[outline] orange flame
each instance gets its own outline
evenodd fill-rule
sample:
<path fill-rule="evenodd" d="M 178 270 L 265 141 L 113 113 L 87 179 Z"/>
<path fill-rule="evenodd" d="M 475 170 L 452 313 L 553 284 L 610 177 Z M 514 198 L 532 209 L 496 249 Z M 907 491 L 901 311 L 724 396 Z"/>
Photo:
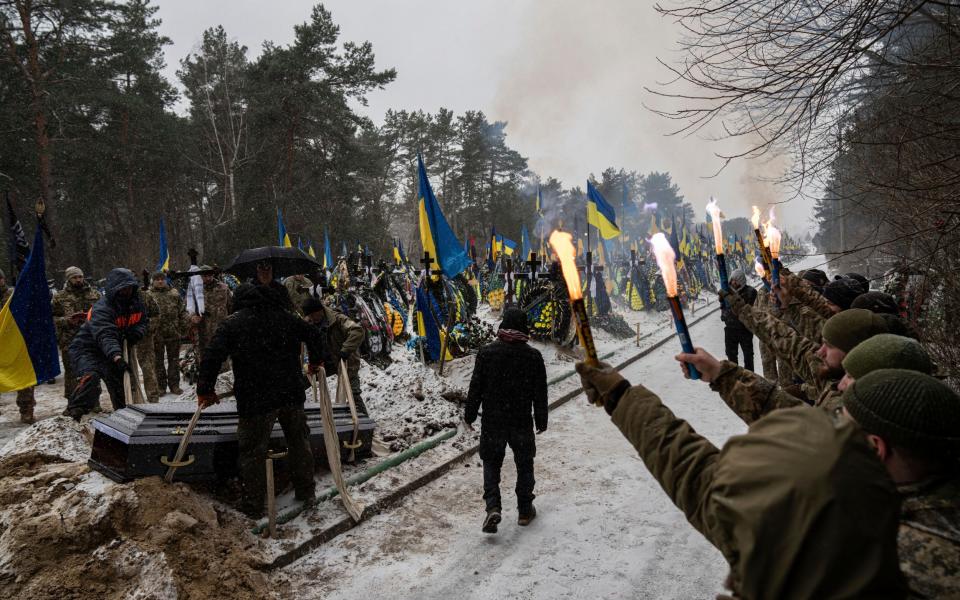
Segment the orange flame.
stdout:
<path fill-rule="evenodd" d="M 752 206 L 752 213 L 751 220 L 753 227 L 755 230 L 760 228 L 760 209 L 756 206 Z"/>
<path fill-rule="evenodd" d="M 568 293 L 571 300 L 576 300 L 582 298 L 582 294 L 579 275 L 575 261 L 576 251 L 572 242 L 572 234 L 556 230 L 551 233 L 549 240 L 549 244 L 553 249 L 561 264 L 562 273 L 568 289 Z"/>
<path fill-rule="evenodd" d="M 723 238 L 721 220 L 723 216 L 715 198 L 711 196 L 710 200 L 705 208 L 710 215 L 713 228 L 716 254 L 720 255 L 724 253 L 723 248 Z"/>
<path fill-rule="evenodd" d="M 657 261 L 666 290 L 668 296 L 675 297 L 678 295 L 677 275 L 675 265 L 676 256 L 670 244 L 665 235 L 661 232 L 654 235 L 649 241 L 653 247 L 653 251 Z"/>
<path fill-rule="evenodd" d="M 766 273 L 764 266 L 762 261 L 755 261 L 754 266 L 755 264 L 755 271 L 758 277 L 763 278 L 765 277 Z"/>
<path fill-rule="evenodd" d="M 779 258 L 781 239 L 781 232 L 770 223 L 766 229 L 766 237 L 772 258 L 777 259 Z"/>

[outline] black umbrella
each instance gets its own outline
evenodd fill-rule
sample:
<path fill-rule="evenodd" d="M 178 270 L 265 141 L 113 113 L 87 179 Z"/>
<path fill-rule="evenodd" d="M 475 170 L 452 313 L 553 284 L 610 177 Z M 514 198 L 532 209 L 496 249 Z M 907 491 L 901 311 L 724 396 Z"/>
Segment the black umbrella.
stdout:
<path fill-rule="evenodd" d="M 310 274 L 322 267 L 317 261 L 297 248 L 289 247 L 267 246 L 242 251 L 224 270 L 242 280 L 256 277 L 256 264 L 267 261 L 272 267 L 274 277 L 285 277 L 298 274 Z"/>

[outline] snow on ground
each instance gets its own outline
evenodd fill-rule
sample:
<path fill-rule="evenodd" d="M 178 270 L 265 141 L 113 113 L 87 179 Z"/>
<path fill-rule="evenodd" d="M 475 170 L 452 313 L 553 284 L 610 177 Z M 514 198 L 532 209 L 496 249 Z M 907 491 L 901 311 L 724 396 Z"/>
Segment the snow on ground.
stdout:
<path fill-rule="evenodd" d="M 505 519 L 495 537 L 479 532 L 483 512 L 481 463 L 475 457 L 446 476 L 407 497 L 401 504 L 361 525 L 275 574 L 278 595 L 311 598 L 357 598 L 390 590 L 389 597 L 402 598 L 613 598 L 636 597 L 677 598 L 709 598 L 719 591 L 727 570 L 721 555 L 686 522 L 603 411 L 587 405 L 582 396 L 552 413 L 549 431 L 539 437 L 536 464 L 538 518 L 526 529 L 517 527 L 512 486 L 516 474 L 508 457 L 503 476 Z M 746 428 L 704 383 L 684 381 L 673 358 L 680 344 L 669 343 L 625 369 L 625 376 L 658 392 L 669 407 L 717 445 Z M 723 331 L 718 312 L 691 330 L 693 341 L 714 353 L 723 354 Z"/>

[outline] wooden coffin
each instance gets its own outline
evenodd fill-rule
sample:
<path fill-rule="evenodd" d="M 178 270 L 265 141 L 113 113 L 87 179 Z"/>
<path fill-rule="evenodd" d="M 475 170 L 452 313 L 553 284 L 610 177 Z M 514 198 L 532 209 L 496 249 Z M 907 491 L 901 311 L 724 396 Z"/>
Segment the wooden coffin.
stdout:
<path fill-rule="evenodd" d="M 164 475 L 167 469 L 163 461 L 172 459 L 196 407 L 195 403 L 160 403 L 130 405 L 107 416 L 91 420 L 95 431 L 91 457 L 88 462 L 91 467 L 118 482 L 126 482 L 137 478 Z M 237 414 L 235 401 L 226 400 L 203 411 L 189 443 L 186 456 L 194 458 L 192 464 L 176 469 L 176 479 L 187 481 L 215 480 L 235 475 L 238 470 Z M 327 463 L 319 404 L 307 402 L 304 406 L 310 431 L 311 444 L 318 468 Z M 348 406 L 333 405 L 336 427 L 341 443 L 341 457 L 345 462 L 350 452 L 343 444 L 352 442 L 354 429 Z M 370 457 L 375 422 L 362 413 L 359 417 L 359 441 L 361 445 L 356 451 L 356 459 Z M 270 449 L 276 451 L 286 450 L 286 443 L 279 423 L 275 423 L 271 436 Z"/>

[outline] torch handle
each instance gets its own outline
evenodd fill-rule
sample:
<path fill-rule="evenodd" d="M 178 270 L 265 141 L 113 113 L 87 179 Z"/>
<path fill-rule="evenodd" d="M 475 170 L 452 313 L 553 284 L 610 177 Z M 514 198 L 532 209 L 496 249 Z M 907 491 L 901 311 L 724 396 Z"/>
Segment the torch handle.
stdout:
<path fill-rule="evenodd" d="M 595 367 L 599 365 L 599 361 L 583 298 L 579 298 L 575 300 L 571 300 L 571 309 L 575 316 L 577 321 L 577 328 L 580 341 L 585 350 L 586 354 L 585 363 Z"/>
<path fill-rule="evenodd" d="M 720 286 L 723 291 L 729 291 L 729 283 L 728 276 L 724 254 L 716 254 L 716 260 L 718 267 L 720 282 Z"/>
<path fill-rule="evenodd" d="M 777 288 L 780 284 L 780 263 L 779 259 L 774 258 L 776 259 L 772 259 L 771 272 L 771 283 L 772 287 Z"/>
<path fill-rule="evenodd" d="M 674 296 L 667 297 L 672 312 L 674 321 L 682 349 L 686 353 L 691 354 L 695 353 L 683 312 L 678 298 Z M 700 374 L 693 364 L 687 363 L 687 368 L 691 379 L 696 380 L 700 380 Z"/>

